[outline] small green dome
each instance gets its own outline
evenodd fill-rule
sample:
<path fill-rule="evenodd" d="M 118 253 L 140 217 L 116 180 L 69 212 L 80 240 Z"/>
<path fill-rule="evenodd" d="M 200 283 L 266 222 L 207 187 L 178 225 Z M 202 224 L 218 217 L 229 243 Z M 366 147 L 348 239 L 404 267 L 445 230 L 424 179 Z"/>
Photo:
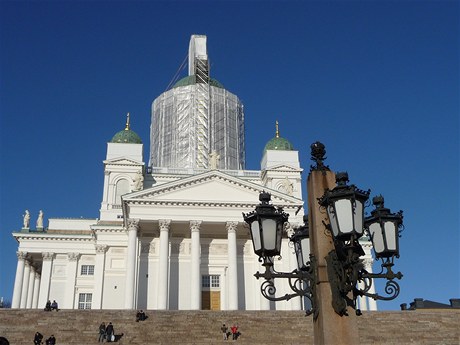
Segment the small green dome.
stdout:
<path fill-rule="evenodd" d="M 196 75 L 190 75 L 186 77 L 181 79 L 175 83 L 172 87 L 173 88 L 185 86 L 192 85 L 196 84 Z M 210 78 L 209 83 L 209 85 L 220 88 L 224 89 L 224 87 L 220 82 L 215 79 Z"/>
<path fill-rule="evenodd" d="M 130 143 L 141 144 L 142 142 L 138 134 L 133 131 L 129 129 L 128 130 L 124 130 L 120 131 L 114 135 L 110 142 L 115 143 Z"/>
<path fill-rule="evenodd" d="M 294 148 L 292 144 L 286 139 L 279 136 L 278 120 L 277 122 L 276 120 L 276 134 L 274 138 L 273 138 L 265 145 L 264 152 L 268 150 L 282 150 L 289 151 L 294 150 Z"/>
<path fill-rule="evenodd" d="M 124 130 L 120 131 L 114 135 L 110 142 L 113 143 L 127 143 L 142 144 L 142 140 L 140 138 L 137 133 L 136 133 L 130 129 L 130 125 L 129 112 L 127 115 L 127 119 L 126 126 Z"/>

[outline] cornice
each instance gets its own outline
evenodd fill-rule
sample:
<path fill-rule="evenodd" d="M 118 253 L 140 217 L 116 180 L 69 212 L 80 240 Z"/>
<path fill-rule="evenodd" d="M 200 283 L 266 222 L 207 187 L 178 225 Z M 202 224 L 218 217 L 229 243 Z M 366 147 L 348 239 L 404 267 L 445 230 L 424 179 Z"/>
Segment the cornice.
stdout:
<path fill-rule="evenodd" d="M 90 235 L 75 235 L 71 234 L 65 235 L 51 234 L 53 235 L 42 234 L 38 235 L 32 234 L 12 234 L 17 239 L 23 240 L 46 241 L 53 241 L 84 242 L 91 242 L 95 239 Z"/>
<path fill-rule="evenodd" d="M 156 200 L 141 200 L 129 200 L 129 205 L 147 205 L 156 206 L 179 207 L 199 207 L 238 208 L 253 208 L 259 204 L 259 203 L 255 201 L 252 203 L 236 203 L 214 202 L 208 202 L 210 201 L 203 202 L 193 201 L 171 200 L 166 201 Z M 297 204 L 284 204 L 276 203 L 276 206 L 279 206 L 286 210 L 288 209 L 297 210 L 299 206 L 303 205 L 302 200 Z"/>

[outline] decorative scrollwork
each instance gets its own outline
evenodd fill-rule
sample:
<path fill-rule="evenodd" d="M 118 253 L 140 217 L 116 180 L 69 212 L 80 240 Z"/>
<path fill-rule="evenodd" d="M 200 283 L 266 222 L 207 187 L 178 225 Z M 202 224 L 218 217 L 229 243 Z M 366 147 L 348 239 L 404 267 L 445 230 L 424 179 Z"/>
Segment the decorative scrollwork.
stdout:
<path fill-rule="evenodd" d="M 318 315 L 317 304 L 314 296 L 314 292 L 316 285 L 316 277 L 315 272 L 316 262 L 313 256 L 309 256 L 312 262 L 307 262 L 307 270 L 303 271 L 295 270 L 289 273 L 283 272 L 276 272 L 273 267 L 273 258 L 269 258 L 265 257 L 263 260 L 263 266 L 266 268 L 264 273 L 257 272 L 254 275 L 257 279 L 262 278 L 266 279 L 261 285 L 261 294 L 267 299 L 271 301 L 276 301 L 289 300 L 295 297 L 305 297 L 310 300 L 311 308 L 306 311 L 307 316 L 308 315 L 314 314 L 315 320 Z M 287 278 L 290 288 L 294 293 L 277 297 L 276 292 L 277 290 L 273 280 L 277 278 Z"/>

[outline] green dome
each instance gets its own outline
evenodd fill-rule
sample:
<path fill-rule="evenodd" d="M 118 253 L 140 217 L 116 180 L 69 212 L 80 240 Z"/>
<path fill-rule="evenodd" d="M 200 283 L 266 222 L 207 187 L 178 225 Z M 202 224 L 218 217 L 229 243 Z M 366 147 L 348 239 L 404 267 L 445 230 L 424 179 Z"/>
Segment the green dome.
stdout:
<path fill-rule="evenodd" d="M 125 130 L 120 131 L 114 135 L 110 142 L 115 143 L 131 143 L 140 144 L 143 142 L 142 141 L 138 135 L 138 134 L 133 131 L 129 129 L 125 129 Z"/>
<path fill-rule="evenodd" d="M 265 147 L 264 151 L 269 150 L 287 150 L 289 151 L 294 149 L 292 144 L 286 139 L 280 137 L 276 137 L 272 139 L 265 145 Z"/>
<path fill-rule="evenodd" d="M 294 150 L 293 145 L 286 139 L 279 136 L 278 122 L 276 122 L 276 134 L 274 138 L 273 138 L 265 145 L 264 152 L 268 150 L 282 150 L 289 151 Z"/>
<path fill-rule="evenodd" d="M 172 88 L 180 87 L 185 86 L 192 85 L 196 84 L 196 77 L 195 75 L 191 75 L 181 79 L 174 84 Z M 223 89 L 224 87 L 220 82 L 214 79 L 210 78 L 209 83 L 209 85 Z"/>
<path fill-rule="evenodd" d="M 127 143 L 142 144 L 142 140 L 140 138 L 137 133 L 136 133 L 130 129 L 130 116 L 128 112 L 127 116 L 127 120 L 126 125 L 124 130 L 120 131 L 114 135 L 110 142 L 113 143 Z"/>

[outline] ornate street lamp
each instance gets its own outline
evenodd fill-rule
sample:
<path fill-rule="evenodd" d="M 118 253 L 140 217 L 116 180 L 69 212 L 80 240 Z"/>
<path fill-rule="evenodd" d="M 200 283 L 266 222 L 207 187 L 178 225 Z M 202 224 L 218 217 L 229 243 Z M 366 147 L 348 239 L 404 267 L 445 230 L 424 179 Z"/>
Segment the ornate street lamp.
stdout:
<path fill-rule="evenodd" d="M 306 251 L 309 245 L 304 241 L 308 239 L 308 224 L 301 229 L 297 229 L 296 234 L 291 239 L 294 243 L 299 265 L 299 269 L 291 272 L 278 272 L 274 269 L 273 256 L 280 256 L 281 241 L 285 225 L 289 216 L 280 207 L 276 208 L 270 203 L 271 195 L 263 191 L 259 196 L 260 204 L 256 206 L 255 210 L 242 216 L 249 226 L 255 254 L 259 255 L 259 260 L 266 269 L 263 273 L 257 272 L 253 275 L 258 279 L 262 277 L 266 280 L 261 284 L 261 292 L 264 297 L 272 301 L 288 300 L 294 297 L 302 296 L 308 298 L 312 307 L 307 312 L 307 316 L 315 311 L 315 303 L 313 297 L 313 291 L 315 284 L 314 265 L 314 258 L 310 256 L 310 262 L 306 261 Z M 290 286 L 294 293 L 277 297 L 274 281 L 277 278 L 287 278 Z"/>
<path fill-rule="evenodd" d="M 255 211 L 251 212 L 246 215 L 243 214 L 245 220 L 250 226 L 251 231 L 250 231 L 255 253 L 260 257 L 269 257 L 278 256 L 280 253 L 282 234 L 284 228 L 284 224 L 288 219 L 289 215 L 284 212 L 282 208 L 277 209 L 269 203 L 271 199 L 271 194 L 262 191 L 259 196 L 260 204 L 256 207 Z"/>
<path fill-rule="evenodd" d="M 373 203 L 376 208 L 371 212 L 371 216 L 365 219 L 365 225 L 368 230 L 370 238 L 372 242 L 376 258 L 390 258 L 399 257 L 399 241 L 400 233 L 403 229 L 402 219 L 403 220 L 402 210 L 397 213 L 391 213 L 389 209 L 384 207 L 384 197 L 380 195 L 373 198 Z"/>
<path fill-rule="evenodd" d="M 308 216 L 304 215 L 303 219 L 304 221 L 304 225 L 299 227 L 294 230 L 294 234 L 290 238 L 291 242 L 293 242 L 297 260 L 298 269 L 302 271 L 308 271 L 309 269 L 308 263 L 310 260 L 309 254 L 310 250 L 309 235 Z"/>
<path fill-rule="evenodd" d="M 332 190 L 326 190 L 325 194 L 320 200 L 320 205 L 326 208 L 332 229 L 332 233 L 335 239 L 345 241 L 353 239 L 358 239 L 363 235 L 364 213 L 364 205 L 369 197 L 370 191 L 363 191 L 352 185 L 347 185 L 349 175 L 345 172 L 338 172 L 336 176 L 337 187 Z"/>
<path fill-rule="evenodd" d="M 371 212 L 371 216 L 364 219 L 364 207 L 371 191 L 364 192 L 353 185 L 347 185 L 348 179 L 348 173 L 336 173 L 337 186 L 331 190 L 326 190 L 323 196 L 318 200 L 320 205 L 326 209 L 331 224 L 326 226 L 331 232 L 334 243 L 335 250 L 331 251 L 326 258 L 329 279 L 331 283 L 334 310 L 340 315 L 346 315 L 348 304 L 355 309 L 358 316 L 362 312 L 356 308 L 356 300 L 358 296 L 367 296 L 374 299 L 389 300 L 396 298 L 400 290 L 399 286 L 393 279 L 402 279 L 402 273 L 392 273 L 393 258 L 399 256 L 398 247 L 399 230 L 402 226 L 402 211 L 396 214 L 391 213 L 389 209 L 383 207 L 383 197 L 374 197 L 374 204 L 377 208 Z M 377 259 L 382 258 L 382 272 L 377 274 L 368 272 L 364 269 L 363 260 L 359 258 L 365 254 L 358 240 L 366 230 L 372 242 Z M 374 278 L 384 278 L 388 280 L 385 289 L 386 296 L 369 293 Z M 358 283 L 362 283 L 363 288 L 358 288 Z M 385 268 L 386 272 L 382 273 Z"/>

